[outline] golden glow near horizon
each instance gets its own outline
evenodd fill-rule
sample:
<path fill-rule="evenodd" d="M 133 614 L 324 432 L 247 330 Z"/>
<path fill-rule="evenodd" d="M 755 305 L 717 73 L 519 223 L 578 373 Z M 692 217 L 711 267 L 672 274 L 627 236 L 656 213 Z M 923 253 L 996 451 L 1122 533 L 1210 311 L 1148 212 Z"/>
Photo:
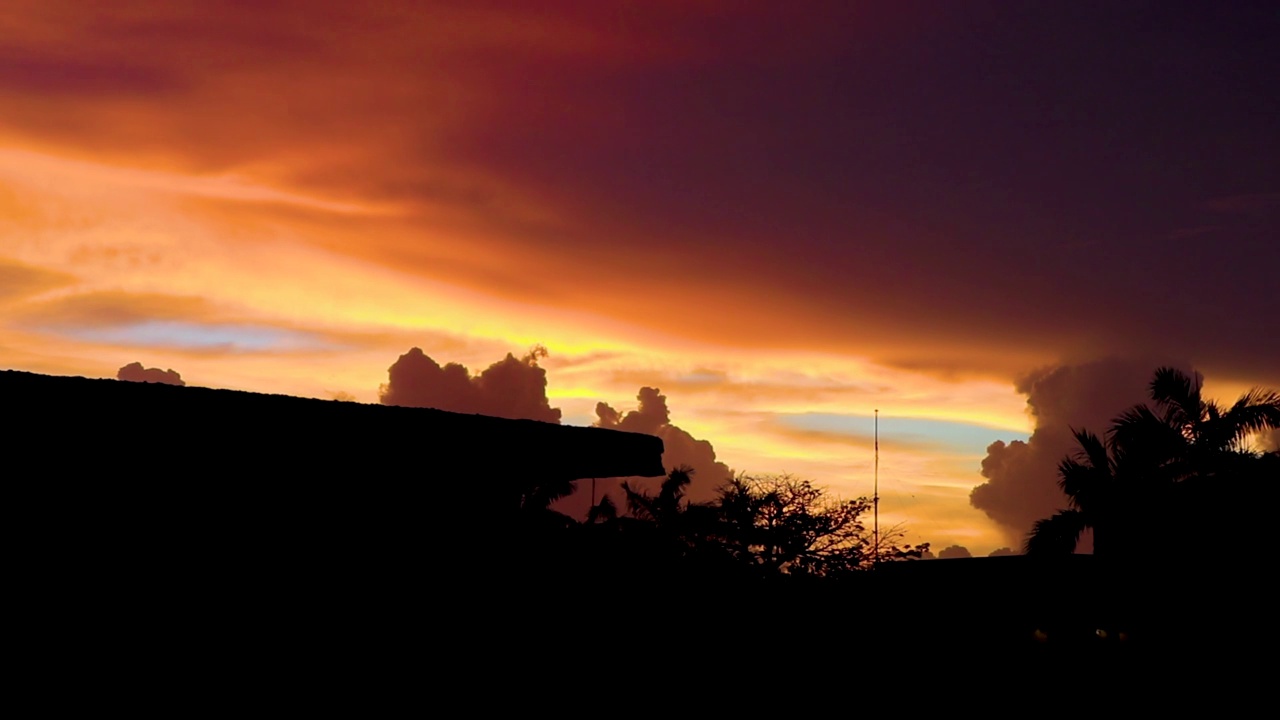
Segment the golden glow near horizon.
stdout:
<path fill-rule="evenodd" d="M 958 541 L 980 554 L 1009 542 L 981 513 L 968 507 L 967 492 L 976 482 L 981 446 L 931 441 L 918 430 L 900 444 L 893 435 L 894 418 L 945 421 L 989 428 L 990 439 L 1025 437 L 1030 429 L 1021 399 L 1007 383 L 984 379 L 949 381 L 837 353 L 729 347 L 672 336 L 592 312 L 519 302 L 333 251 L 340 242 L 359 242 L 368 221 L 375 226 L 396 212 L 312 197 L 228 177 L 200 177 L 56 158 L 24 150 L 0 149 L 0 260 L 60 278 L 10 303 L 0 341 L 6 368 L 108 377 L 129 361 L 176 369 L 192 384 L 324 397 L 345 394 L 372 403 L 392 361 L 414 344 L 442 362 L 462 362 L 477 371 L 510 351 L 518 353 L 536 342 L 549 347 L 548 395 L 569 422 L 590 423 L 598 400 L 629 410 L 640 385 L 658 386 L 668 395 L 675 423 L 714 445 L 720 459 L 736 470 L 752 473 L 788 472 L 813 479 L 848 497 L 867 493 L 870 430 L 855 427 L 873 403 L 885 408 L 881 483 L 885 521 L 907 523 L 913 541 L 931 540 L 938 548 Z M 839 428 L 789 426 L 784 418 L 829 417 L 840 418 Z M 329 230 L 314 216 L 346 219 Z M 412 228 L 393 225 L 389 233 L 409 233 Z"/>

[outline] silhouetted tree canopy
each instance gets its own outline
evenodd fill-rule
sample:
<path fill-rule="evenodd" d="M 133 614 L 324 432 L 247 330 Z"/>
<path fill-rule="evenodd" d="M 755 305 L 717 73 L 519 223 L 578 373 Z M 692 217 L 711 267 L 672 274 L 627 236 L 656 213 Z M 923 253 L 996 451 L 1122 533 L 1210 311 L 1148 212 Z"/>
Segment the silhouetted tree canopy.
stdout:
<path fill-rule="evenodd" d="M 809 482 L 786 475 L 753 477 L 739 475 L 720 486 L 716 500 L 690 503 L 685 494 L 694 473 L 687 465 L 671 471 L 656 493 L 622 482 L 626 511 L 622 515 L 607 494 L 588 511 L 586 521 L 579 526 L 584 542 L 621 544 L 626 549 L 616 557 L 641 558 L 660 563 L 684 563 L 692 567 L 744 577 L 832 577 L 872 567 L 877 557 L 876 539 L 865 521 L 872 504 L 866 497 L 846 501 Z M 900 543 L 905 532 L 898 525 L 880 534 L 879 560 L 919 558 L 929 545 L 913 546 Z"/>
<path fill-rule="evenodd" d="M 849 500 L 838 499 L 806 480 L 783 475 L 759 477 L 738 476 L 722 487 L 716 505 L 721 526 L 719 540 L 730 555 L 739 561 L 770 574 L 831 576 L 869 568 L 876 559 L 876 540 L 863 520 L 871 509 L 871 501 L 865 497 Z M 917 557 L 928 547 L 898 547 L 881 537 L 881 558 Z"/>

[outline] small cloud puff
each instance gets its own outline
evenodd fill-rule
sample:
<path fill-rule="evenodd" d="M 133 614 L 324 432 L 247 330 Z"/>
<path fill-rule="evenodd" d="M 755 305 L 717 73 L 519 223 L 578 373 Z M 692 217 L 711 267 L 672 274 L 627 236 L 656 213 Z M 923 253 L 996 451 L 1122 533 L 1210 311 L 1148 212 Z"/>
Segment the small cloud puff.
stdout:
<path fill-rule="evenodd" d="M 117 374 L 117 379 L 122 381 L 158 383 L 179 386 L 187 385 L 178 372 L 171 369 L 167 370 L 162 370 L 158 368 L 146 368 L 139 362 L 134 362 L 120 368 Z"/>

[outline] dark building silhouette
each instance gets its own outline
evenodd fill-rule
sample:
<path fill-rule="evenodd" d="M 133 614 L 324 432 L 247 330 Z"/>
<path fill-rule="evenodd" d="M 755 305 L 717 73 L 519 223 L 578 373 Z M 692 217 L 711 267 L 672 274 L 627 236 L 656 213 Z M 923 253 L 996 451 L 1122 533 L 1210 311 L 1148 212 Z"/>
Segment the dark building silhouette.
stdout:
<path fill-rule="evenodd" d="M 49 615 L 50 643 L 65 641 L 122 651 L 174 653 L 189 663 L 256 662 L 279 650 L 296 666 L 371 656 L 388 665 L 410 648 L 452 655 L 475 652 L 518 619 L 518 596 L 538 591 L 512 582 L 513 522 L 521 489 L 532 483 L 579 478 L 663 475 L 661 439 L 648 435 L 445 412 L 168 385 L 51 376 L 0 371 L 5 479 L 12 494 L 18 561 L 25 571 L 16 582 Z"/>
<path fill-rule="evenodd" d="M 201 482 L 225 471 L 222 482 L 271 480 L 280 483 L 370 480 L 384 472 L 383 481 L 408 481 L 412 476 L 437 487 L 451 472 L 453 482 L 475 484 L 487 479 L 528 477 L 571 478 L 663 475 L 661 439 L 640 434 L 416 408 L 393 407 L 224 390 L 41 375 L 14 371 L 1 371 L 0 392 L 9 418 L 8 443 L 55 458 L 59 473 L 118 471 L 133 480 L 159 480 L 179 475 Z"/>

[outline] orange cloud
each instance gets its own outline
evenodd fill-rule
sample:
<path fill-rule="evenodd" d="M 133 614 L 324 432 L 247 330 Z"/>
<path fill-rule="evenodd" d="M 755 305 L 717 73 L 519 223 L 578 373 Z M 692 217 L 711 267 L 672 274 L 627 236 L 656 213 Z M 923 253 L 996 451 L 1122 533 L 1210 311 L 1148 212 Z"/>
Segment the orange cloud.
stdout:
<path fill-rule="evenodd" d="M 180 374 L 172 369 L 164 370 L 157 368 L 146 368 L 139 362 L 135 362 L 120 368 L 117 374 L 117 380 L 133 382 L 149 382 L 181 386 L 186 386 Z"/>
<path fill-rule="evenodd" d="M 71 284 L 75 281 L 71 275 L 10 261 L 0 256 L 0 304 L 24 299 L 51 290 Z"/>
<path fill-rule="evenodd" d="M 189 11 L 167 5 L 88 18 L 54 2 L 47 8 L 30 8 L 10 18 L 30 63 L 11 66 L 12 82 L 0 85 L 14 103 L 7 125 L 29 142 L 77 148 L 90 156 L 192 174 L 184 180 L 132 169 L 108 178 L 115 185 L 168 189 L 196 197 L 282 202 L 340 211 L 378 202 L 410 207 L 451 240 L 433 243 L 392 237 L 381 227 L 351 228 L 382 239 L 355 244 L 326 232 L 308 243 L 472 287 L 490 295 L 569 308 L 592 306 L 601 314 L 670 335 L 750 348 L 760 342 L 809 345 L 818 336 L 824 349 L 872 353 L 887 341 L 900 354 L 903 337 L 884 337 L 893 320 L 822 318 L 824 304 L 797 294 L 731 314 L 688 313 L 678 288 L 697 285 L 704 307 L 740 307 L 750 286 L 727 278 L 724 253 L 695 237 L 669 236 L 670 244 L 656 245 L 647 232 L 596 223 L 602 204 L 522 181 L 512 167 L 489 168 L 487 157 L 452 157 L 459 149 L 483 150 L 470 141 L 478 118 L 504 118 L 509 109 L 467 89 L 467 79 L 515 83 L 487 71 L 486 60 L 519 58 L 524 73 L 562 77 L 563 65 L 589 54 L 593 64 L 637 69 L 715 56 L 696 38 L 669 30 L 702 17 L 707 10 L 661 6 L 607 31 L 600 26 L 611 17 L 584 7 L 539 11 L 515 6 L 497 13 L 465 8 L 395 11 L 362 18 L 351 35 L 332 31 L 346 9 L 295 15 L 288 4 L 272 4 L 250 25 L 241 16 Z M 582 254 L 576 250 L 603 231 L 620 240 L 609 253 Z M 527 101 L 525 121 L 542 122 L 537 95 L 502 93 L 507 102 Z M 457 57 L 482 60 L 448 75 L 430 70 L 438 60 Z M 750 274 L 775 263 L 766 255 L 737 253 L 736 266 L 748 261 Z M 227 172 L 268 183 L 254 187 L 212 179 Z M 528 242 L 550 232 L 566 240 L 562 250 Z M 609 275 L 613 293 L 594 293 L 590 279 Z M 812 39 L 774 49 L 785 55 L 816 47 Z M 751 22 L 765 21 L 772 10 L 743 7 Z M 46 88 L 37 102 L 29 93 L 28 80 Z M 475 245 L 487 246 L 488 262 L 476 262 Z M 567 132 L 566 116 L 557 110 L 558 132 Z M 438 119 L 434 127 L 416 121 L 425 113 Z M 608 105 L 602 98 L 588 98 L 592 110 Z M 939 348 L 934 342 L 919 355 L 932 358 Z M 642 294 L 649 298 L 643 307 L 627 299 Z M 472 252 L 456 252 L 459 241 L 473 245 Z M 743 40 L 730 33 L 720 40 L 733 45 Z M 395 236 L 424 232 L 406 225 Z M 49 162 L 28 156 L 10 162 Z M 463 130 L 465 143 L 447 140 Z"/>
<path fill-rule="evenodd" d="M 28 304 L 21 312 L 21 322 L 40 327 L 91 327 L 127 325 L 156 320 L 208 321 L 214 317 L 214 310 L 206 299 L 200 297 L 164 295 L 155 293 L 139 294 L 117 291 L 99 291 L 73 295 L 65 295 L 41 302 Z"/>
<path fill-rule="evenodd" d="M 550 407 L 546 393 L 546 371 L 538 366 L 539 353 L 533 352 L 518 360 L 511 353 L 474 376 L 462 364 L 450 363 L 442 367 L 416 347 L 401 356 L 388 370 L 389 380 L 380 393 L 381 403 L 388 405 L 434 408 L 456 412 L 559 423 L 562 411 Z"/>

